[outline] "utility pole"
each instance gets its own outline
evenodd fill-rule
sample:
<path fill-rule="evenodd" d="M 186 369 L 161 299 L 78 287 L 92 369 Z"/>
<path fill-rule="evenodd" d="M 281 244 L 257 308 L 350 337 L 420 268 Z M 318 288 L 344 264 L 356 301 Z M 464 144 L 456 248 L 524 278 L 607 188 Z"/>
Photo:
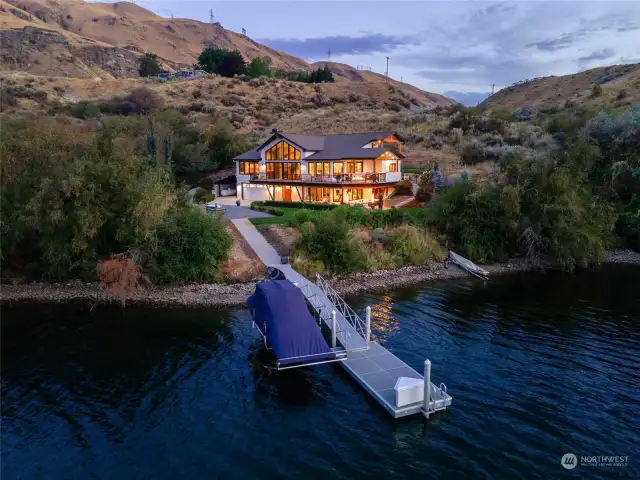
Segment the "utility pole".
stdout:
<path fill-rule="evenodd" d="M 330 63 L 331 59 L 331 50 L 329 47 L 328 52 L 328 60 Z"/>
<path fill-rule="evenodd" d="M 489 85 L 493 88 L 492 89 L 491 95 L 493 95 L 495 90 L 495 84 Z"/>
<path fill-rule="evenodd" d="M 386 76 L 385 81 L 388 81 L 389 69 L 389 58 L 391 58 L 387 56 L 386 59 Z"/>

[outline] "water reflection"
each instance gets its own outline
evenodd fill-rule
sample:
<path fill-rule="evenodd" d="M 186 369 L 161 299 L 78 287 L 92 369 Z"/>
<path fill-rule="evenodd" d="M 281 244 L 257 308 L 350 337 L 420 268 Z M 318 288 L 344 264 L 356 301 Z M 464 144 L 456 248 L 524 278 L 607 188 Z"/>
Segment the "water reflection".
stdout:
<path fill-rule="evenodd" d="M 392 297 L 387 295 L 383 295 L 375 302 L 369 305 L 371 308 L 371 318 L 372 340 L 384 343 L 385 339 L 399 330 L 399 323 L 393 314 L 394 301 Z"/>

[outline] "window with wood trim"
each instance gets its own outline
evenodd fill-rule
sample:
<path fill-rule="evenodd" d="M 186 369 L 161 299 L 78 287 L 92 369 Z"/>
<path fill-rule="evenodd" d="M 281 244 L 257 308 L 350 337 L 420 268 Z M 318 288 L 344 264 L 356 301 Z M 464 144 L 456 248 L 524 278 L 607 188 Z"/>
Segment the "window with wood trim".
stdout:
<path fill-rule="evenodd" d="M 391 172 L 396 172 L 398 171 L 398 167 L 396 162 L 391 162 L 393 163 L 389 163 L 388 171 Z"/>
<path fill-rule="evenodd" d="M 356 188 L 358 189 L 347 189 L 346 191 L 348 195 L 349 201 L 358 200 L 362 200 L 364 197 L 364 189 L 360 188 Z"/>
<path fill-rule="evenodd" d="M 345 162 L 346 164 L 346 173 L 362 173 L 363 171 L 363 161 L 361 160 L 350 160 Z"/>
<path fill-rule="evenodd" d="M 309 175 L 312 177 L 320 177 L 324 176 L 329 177 L 330 175 L 330 162 L 309 162 L 308 167 Z"/>
<path fill-rule="evenodd" d="M 265 153 L 265 160 L 295 160 L 299 161 L 301 158 L 301 151 L 284 141 L 280 141 L 275 145 L 268 149 Z"/>
<path fill-rule="evenodd" d="M 244 175 L 255 174 L 259 174 L 259 162 L 255 161 L 240 161 L 239 164 L 239 173 Z"/>

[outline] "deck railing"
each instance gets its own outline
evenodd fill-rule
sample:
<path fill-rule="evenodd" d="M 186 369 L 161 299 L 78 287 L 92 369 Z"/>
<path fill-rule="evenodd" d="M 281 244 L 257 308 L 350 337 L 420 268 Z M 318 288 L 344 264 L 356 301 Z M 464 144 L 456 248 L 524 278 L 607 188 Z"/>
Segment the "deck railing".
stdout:
<path fill-rule="evenodd" d="M 387 181 L 387 173 L 355 173 L 337 174 L 333 176 L 314 176 L 307 174 L 293 174 L 287 175 L 282 178 L 278 178 L 273 175 L 262 173 L 251 175 L 251 180 L 256 181 L 286 181 L 299 182 L 332 184 L 371 183 L 383 183 Z"/>
<path fill-rule="evenodd" d="M 370 335 L 370 332 L 368 331 L 367 324 L 340 296 L 328 283 L 320 274 L 316 273 L 316 284 L 324 293 L 327 297 L 335 306 L 342 315 L 354 328 L 359 335 L 368 343 Z"/>

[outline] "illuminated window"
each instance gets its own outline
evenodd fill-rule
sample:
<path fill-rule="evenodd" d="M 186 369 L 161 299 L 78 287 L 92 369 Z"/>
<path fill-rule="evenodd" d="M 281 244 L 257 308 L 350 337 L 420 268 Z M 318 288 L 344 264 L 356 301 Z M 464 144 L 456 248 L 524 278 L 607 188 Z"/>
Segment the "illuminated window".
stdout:
<path fill-rule="evenodd" d="M 347 161 L 346 164 L 347 169 L 347 173 L 362 173 L 363 171 L 363 161 L 355 161 L 351 160 L 353 161 Z"/>
<path fill-rule="evenodd" d="M 347 189 L 347 193 L 349 198 L 349 200 L 362 200 L 364 197 L 363 193 L 364 189 L 360 188 L 358 189 Z"/>
<path fill-rule="evenodd" d="M 397 172 L 397 163 L 395 162 L 389 164 L 389 167 L 388 171 L 391 172 Z"/>
<path fill-rule="evenodd" d="M 301 160 L 301 152 L 297 149 L 286 142 L 282 141 L 275 145 L 265 152 L 265 160 Z"/>
<path fill-rule="evenodd" d="M 255 174 L 259 173 L 259 162 L 240 162 L 239 168 L 240 174 Z"/>

